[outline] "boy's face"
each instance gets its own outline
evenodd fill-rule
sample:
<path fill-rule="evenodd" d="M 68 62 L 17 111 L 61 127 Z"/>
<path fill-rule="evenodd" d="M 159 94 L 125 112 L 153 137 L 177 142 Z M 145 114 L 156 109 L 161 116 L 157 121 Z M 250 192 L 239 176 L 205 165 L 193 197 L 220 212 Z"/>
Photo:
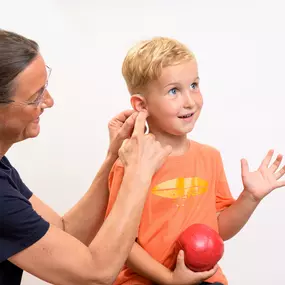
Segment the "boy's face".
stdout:
<path fill-rule="evenodd" d="M 159 79 L 150 83 L 147 89 L 147 93 L 144 97 L 145 103 L 145 107 L 148 111 L 150 115 L 148 119 L 149 128 L 153 131 L 176 135 L 184 135 L 192 131 L 200 113 L 203 103 L 202 96 L 199 87 L 199 80 L 197 64 L 195 60 L 191 60 L 181 64 L 164 68 Z"/>

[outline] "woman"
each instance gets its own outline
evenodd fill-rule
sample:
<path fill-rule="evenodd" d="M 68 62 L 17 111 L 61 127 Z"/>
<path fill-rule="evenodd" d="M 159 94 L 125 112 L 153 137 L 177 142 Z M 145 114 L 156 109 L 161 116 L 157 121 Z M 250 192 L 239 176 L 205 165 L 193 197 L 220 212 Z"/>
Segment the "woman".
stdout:
<path fill-rule="evenodd" d="M 53 106 L 53 100 L 46 88 L 51 69 L 46 66 L 35 42 L 12 32 L 0 30 L 0 285 L 20 285 L 23 270 L 28 272 L 47 282 L 60 285 L 101 284 L 112 284 L 124 263 L 135 239 L 140 217 L 152 176 L 171 151 L 170 147 L 162 148 L 151 135 L 144 135 L 144 128 L 147 114 L 125 111 L 109 122 L 110 144 L 106 159 L 86 194 L 71 210 L 61 217 L 34 195 L 22 181 L 19 174 L 6 157 L 7 152 L 13 144 L 38 135 L 40 130 L 39 119 L 44 110 Z M 104 218 L 108 197 L 108 174 L 113 164 L 119 156 L 125 167 L 125 173 L 119 195 L 111 213 L 104 222 Z"/>

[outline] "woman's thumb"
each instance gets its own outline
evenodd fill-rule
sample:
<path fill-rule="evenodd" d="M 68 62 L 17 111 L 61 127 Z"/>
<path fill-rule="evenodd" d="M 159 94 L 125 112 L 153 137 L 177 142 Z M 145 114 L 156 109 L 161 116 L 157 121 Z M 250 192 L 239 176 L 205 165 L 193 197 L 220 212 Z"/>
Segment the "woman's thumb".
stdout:
<path fill-rule="evenodd" d="M 172 147 L 169 145 L 165 146 L 164 148 L 166 155 L 170 155 L 172 151 Z"/>

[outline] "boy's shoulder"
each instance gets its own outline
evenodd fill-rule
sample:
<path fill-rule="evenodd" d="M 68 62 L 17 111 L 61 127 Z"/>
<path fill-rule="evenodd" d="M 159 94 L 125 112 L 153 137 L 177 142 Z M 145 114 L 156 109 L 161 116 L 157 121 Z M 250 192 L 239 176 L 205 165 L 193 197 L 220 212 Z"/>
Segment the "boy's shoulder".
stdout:
<path fill-rule="evenodd" d="M 209 156 L 220 156 L 220 151 L 215 147 L 211 145 L 203 143 L 197 141 L 191 140 L 190 144 L 191 143 L 192 144 L 194 151 L 199 152 L 199 154 L 201 154 Z"/>
<path fill-rule="evenodd" d="M 221 155 L 219 150 L 215 147 L 211 145 L 203 143 L 200 142 L 195 140 L 191 140 L 190 143 L 190 150 L 191 150 L 199 156 L 202 156 L 207 159 L 220 159 Z M 120 159 L 118 158 L 113 165 L 113 166 L 110 172 L 121 171 L 123 172 L 124 170 L 124 166 Z"/>

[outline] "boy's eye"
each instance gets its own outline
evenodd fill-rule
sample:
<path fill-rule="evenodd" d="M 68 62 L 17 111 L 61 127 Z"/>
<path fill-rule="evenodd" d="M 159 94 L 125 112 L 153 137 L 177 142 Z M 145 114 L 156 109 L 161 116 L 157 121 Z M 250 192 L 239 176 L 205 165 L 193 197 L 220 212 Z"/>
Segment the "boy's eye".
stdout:
<path fill-rule="evenodd" d="M 193 90 L 194 88 L 194 90 L 198 88 L 198 83 L 195 82 L 190 85 Z"/>
<path fill-rule="evenodd" d="M 176 95 L 177 93 L 177 88 L 172 88 L 168 93 L 171 95 Z"/>

